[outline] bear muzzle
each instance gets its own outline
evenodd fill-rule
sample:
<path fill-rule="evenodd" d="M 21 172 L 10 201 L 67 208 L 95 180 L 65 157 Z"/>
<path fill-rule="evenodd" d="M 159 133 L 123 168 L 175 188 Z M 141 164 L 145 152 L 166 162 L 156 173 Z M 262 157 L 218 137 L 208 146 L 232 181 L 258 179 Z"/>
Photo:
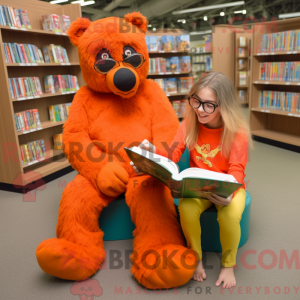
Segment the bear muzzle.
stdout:
<path fill-rule="evenodd" d="M 139 77 L 136 71 L 133 69 L 121 65 L 121 66 L 110 71 L 106 76 L 106 80 L 108 88 L 115 94 L 120 96 L 124 98 L 130 98 L 136 93 L 139 86 Z"/>

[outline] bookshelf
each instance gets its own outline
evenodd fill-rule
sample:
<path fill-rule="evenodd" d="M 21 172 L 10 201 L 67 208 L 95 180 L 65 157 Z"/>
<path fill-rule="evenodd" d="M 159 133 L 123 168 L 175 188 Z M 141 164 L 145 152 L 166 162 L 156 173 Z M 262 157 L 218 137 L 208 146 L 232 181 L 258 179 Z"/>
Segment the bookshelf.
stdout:
<path fill-rule="evenodd" d="M 49 117 L 48 106 L 72 102 L 75 92 L 69 92 L 49 94 L 44 94 L 44 77 L 48 75 L 65 75 L 69 74 L 77 77 L 79 86 L 84 86 L 84 82 L 80 67 L 78 53 L 76 47 L 72 46 L 66 34 L 47 31 L 42 30 L 42 15 L 49 14 L 66 15 L 70 16 L 71 22 L 81 16 L 81 7 L 79 4 L 59 5 L 55 5 L 40 1 L 34 0 L 0 0 L 0 5 L 9 6 L 20 9 L 27 10 L 32 29 L 0 26 L 0 80 L 1 84 L 0 95 L 0 141 L 1 145 L 0 150 L 0 183 L 9 184 L 13 184 L 17 176 L 21 174 L 22 180 L 18 184 L 25 186 L 36 180 L 36 175 L 39 174 L 43 177 L 70 166 L 62 151 L 63 150 L 53 150 L 53 135 L 61 133 L 64 122 L 51 122 Z M 33 44 L 40 49 L 45 45 L 51 44 L 60 45 L 67 50 L 70 63 L 36 63 L 32 64 L 6 63 L 4 53 L 3 42 L 8 43 Z M 39 77 L 43 91 L 43 95 L 32 97 L 11 98 L 9 87 L 8 79 L 16 77 Z M 41 130 L 37 130 L 28 132 L 17 132 L 15 122 L 14 113 L 37 108 L 42 126 Z M 45 140 L 46 150 L 46 155 L 43 160 L 22 164 L 21 154 L 19 146 L 40 139 Z M 24 173 L 30 169 L 35 172 Z"/>
<path fill-rule="evenodd" d="M 272 91 L 290 93 L 299 93 L 300 81 L 286 81 L 260 80 L 260 63 L 271 62 L 289 62 L 300 61 L 300 50 L 282 51 L 265 51 L 261 52 L 261 43 L 262 35 L 266 34 L 300 29 L 300 18 L 293 18 L 273 22 L 261 23 L 259 30 L 256 30 L 253 35 L 253 51 L 251 56 L 252 64 L 251 95 L 249 106 L 249 117 L 252 134 L 255 139 L 261 140 L 266 139 L 275 144 L 291 149 L 295 147 L 300 147 L 300 112 L 296 112 L 279 109 L 272 109 L 264 107 L 260 107 L 259 95 L 261 91 Z"/>
<path fill-rule="evenodd" d="M 167 96 L 171 102 L 174 108 L 179 119 L 183 118 L 184 107 L 187 103 L 186 97 L 188 93 L 183 93 L 179 91 L 175 93 L 165 92 Z M 192 71 L 175 71 L 173 72 L 164 72 L 148 73 L 147 77 L 154 80 L 159 79 L 175 78 L 177 79 L 185 77 L 190 77 Z M 165 58 L 186 56 L 190 55 L 190 51 L 181 51 L 173 50 L 168 52 L 161 50 L 163 51 L 149 51 L 149 58 L 155 58 L 160 57 Z M 174 37 L 174 40 L 177 36 L 184 35 L 189 35 L 189 33 L 181 30 L 182 29 L 163 29 L 157 32 L 155 31 L 147 31 L 146 36 L 156 36 L 160 37 L 170 35 Z"/>
<path fill-rule="evenodd" d="M 235 85 L 236 91 L 242 105 L 248 104 L 250 96 L 251 67 L 251 49 L 252 45 L 253 33 L 247 30 L 247 32 L 243 29 L 239 29 L 235 34 L 235 43 L 234 50 L 235 58 Z M 241 79 L 244 77 L 244 80 Z"/>
<path fill-rule="evenodd" d="M 212 71 L 217 71 L 221 72 L 225 75 L 230 78 L 233 84 L 235 84 L 235 56 L 234 52 L 235 46 L 235 35 L 236 31 L 240 31 L 243 27 L 239 25 L 216 25 L 212 27 Z"/>

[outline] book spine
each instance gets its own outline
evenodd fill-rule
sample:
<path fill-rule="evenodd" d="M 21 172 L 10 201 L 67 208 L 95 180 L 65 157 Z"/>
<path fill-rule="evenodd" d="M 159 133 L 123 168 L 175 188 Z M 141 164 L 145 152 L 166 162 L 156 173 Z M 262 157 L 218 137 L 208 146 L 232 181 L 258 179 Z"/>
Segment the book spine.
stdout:
<path fill-rule="evenodd" d="M 12 18 L 13 23 L 15 27 L 18 27 L 18 24 L 16 20 L 16 17 L 14 9 L 11 7 L 9 7 Z"/>
<path fill-rule="evenodd" d="M 19 132 L 21 131 L 20 126 L 20 122 L 17 114 L 15 113 L 14 115 L 16 128 L 18 133 Z"/>
<path fill-rule="evenodd" d="M 28 62 L 31 63 L 33 62 L 32 59 L 29 48 L 27 44 L 24 44 L 24 47 L 26 54 Z"/>
<path fill-rule="evenodd" d="M 6 26 L 7 24 L 6 18 L 5 15 L 3 6 L 1 4 L 0 9 L 0 11 L 3 23 L 2 25 Z"/>
<path fill-rule="evenodd" d="M 54 106 L 55 118 L 56 123 L 57 122 L 62 121 L 60 119 L 60 115 L 58 105 L 56 105 Z"/>
<path fill-rule="evenodd" d="M 25 63 L 29 63 L 26 53 L 25 48 L 23 44 L 20 44 L 21 52 L 22 50 L 23 57 L 25 61 Z"/>
<path fill-rule="evenodd" d="M 27 117 L 25 110 L 23 113 L 22 111 L 23 118 L 24 120 L 25 130 L 29 130 L 29 125 Z"/>
<path fill-rule="evenodd" d="M 9 83 L 10 95 L 12 99 L 15 98 L 15 97 L 12 85 L 11 79 L 9 77 Z"/>
<path fill-rule="evenodd" d="M 12 45 L 13 53 L 15 57 L 17 63 L 21 63 L 21 59 L 20 59 L 18 51 L 15 43 L 13 44 Z"/>
<path fill-rule="evenodd" d="M 27 10 L 22 10 L 21 13 L 23 17 L 24 21 L 24 24 L 25 22 L 27 28 L 31 29 L 31 26 L 28 15 Z"/>
<path fill-rule="evenodd" d="M 5 62 L 8 63 L 9 63 L 9 59 L 6 47 L 6 45 L 3 41 L 3 46 L 5 58 Z"/>
<path fill-rule="evenodd" d="M 49 106 L 49 111 L 50 121 L 52 122 L 56 122 L 55 116 L 55 112 L 53 104 L 52 106 Z"/>

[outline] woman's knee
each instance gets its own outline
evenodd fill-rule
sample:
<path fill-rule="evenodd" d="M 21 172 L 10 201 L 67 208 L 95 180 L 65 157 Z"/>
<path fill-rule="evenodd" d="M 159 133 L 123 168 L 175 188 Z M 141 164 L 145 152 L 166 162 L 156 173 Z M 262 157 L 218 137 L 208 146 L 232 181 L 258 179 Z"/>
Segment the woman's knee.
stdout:
<path fill-rule="evenodd" d="M 226 224 L 239 223 L 241 219 L 241 214 L 235 210 L 233 209 L 229 209 L 229 207 L 223 206 L 218 212 L 218 217 L 217 219 L 219 223 Z"/>

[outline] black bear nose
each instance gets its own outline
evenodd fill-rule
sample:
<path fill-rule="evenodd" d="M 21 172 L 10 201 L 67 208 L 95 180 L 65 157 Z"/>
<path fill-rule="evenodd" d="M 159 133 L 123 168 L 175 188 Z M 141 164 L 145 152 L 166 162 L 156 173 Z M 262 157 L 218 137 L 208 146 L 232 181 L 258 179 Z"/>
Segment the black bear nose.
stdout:
<path fill-rule="evenodd" d="M 114 84 L 120 91 L 124 91 L 125 92 L 129 91 L 135 86 L 136 82 L 136 78 L 133 72 L 129 69 L 125 68 L 122 68 L 115 72 L 113 79 Z"/>

